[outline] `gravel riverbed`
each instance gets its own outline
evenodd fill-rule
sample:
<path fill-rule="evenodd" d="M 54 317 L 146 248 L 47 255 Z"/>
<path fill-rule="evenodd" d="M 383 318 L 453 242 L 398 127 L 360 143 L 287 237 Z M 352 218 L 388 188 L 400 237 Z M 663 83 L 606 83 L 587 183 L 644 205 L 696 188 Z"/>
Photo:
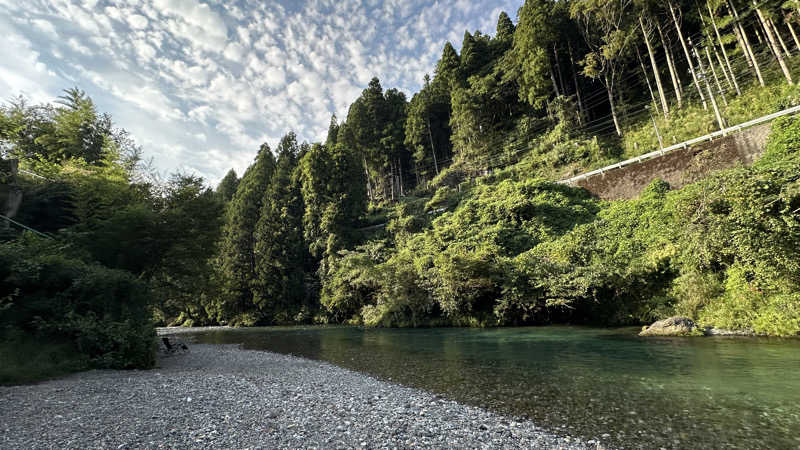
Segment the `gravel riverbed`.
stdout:
<path fill-rule="evenodd" d="M 604 448 L 600 443 L 547 433 L 529 421 L 503 416 L 481 409 L 460 404 L 426 392 L 385 382 L 322 362 L 267 352 L 242 350 L 238 346 L 192 345 L 188 353 L 160 356 L 157 369 L 146 371 L 92 371 L 34 385 L 0 387 L 0 449 L 48 448 L 326 448 L 550 448 L 569 449 Z"/>

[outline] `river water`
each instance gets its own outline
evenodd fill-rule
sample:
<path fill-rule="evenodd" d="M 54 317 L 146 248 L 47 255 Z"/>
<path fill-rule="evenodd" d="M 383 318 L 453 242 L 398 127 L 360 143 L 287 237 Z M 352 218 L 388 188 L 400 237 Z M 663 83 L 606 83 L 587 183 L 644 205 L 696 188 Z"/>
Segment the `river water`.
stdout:
<path fill-rule="evenodd" d="M 632 328 L 614 329 L 554 326 L 546 327 L 483 329 L 442 328 L 436 329 L 366 329 L 355 327 L 289 327 L 207 330 L 191 334 L 194 341 L 206 343 L 242 344 L 245 348 L 272 351 L 326 361 L 384 379 L 441 394 L 463 402 L 531 419 L 549 430 L 592 438 L 628 448 L 800 448 L 800 340 L 742 337 L 638 338 Z"/>

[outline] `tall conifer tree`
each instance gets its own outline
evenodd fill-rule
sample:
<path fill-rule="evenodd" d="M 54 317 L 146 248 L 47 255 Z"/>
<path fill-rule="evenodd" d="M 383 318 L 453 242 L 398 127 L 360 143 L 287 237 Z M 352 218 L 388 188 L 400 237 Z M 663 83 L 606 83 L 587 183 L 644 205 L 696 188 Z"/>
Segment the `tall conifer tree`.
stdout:
<path fill-rule="evenodd" d="M 227 210 L 220 248 L 220 269 L 225 291 L 219 319 L 234 324 L 253 324 L 260 319 L 253 303 L 252 288 L 256 275 L 256 262 L 254 233 L 263 205 L 265 191 L 270 183 L 275 169 L 276 161 L 268 145 L 262 144 L 255 161 L 244 174 Z"/>
<path fill-rule="evenodd" d="M 277 149 L 277 163 L 269 184 L 264 194 L 260 217 L 256 225 L 255 233 L 256 279 L 253 285 L 254 302 L 265 316 L 267 321 L 274 323 L 286 323 L 299 311 L 303 298 L 303 273 L 305 249 L 302 232 L 303 203 L 300 188 L 299 179 L 296 175 L 297 159 L 299 149 L 294 132 L 290 132 L 282 138 Z"/>
<path fill-rule="evenodd" d="M 234 169 L 230 169 L 224 178 L 220 182 L 216 189 L 215 193 L 219 199 L 225 202 L 231 201 L 238 187 L 240 181 Z"/>

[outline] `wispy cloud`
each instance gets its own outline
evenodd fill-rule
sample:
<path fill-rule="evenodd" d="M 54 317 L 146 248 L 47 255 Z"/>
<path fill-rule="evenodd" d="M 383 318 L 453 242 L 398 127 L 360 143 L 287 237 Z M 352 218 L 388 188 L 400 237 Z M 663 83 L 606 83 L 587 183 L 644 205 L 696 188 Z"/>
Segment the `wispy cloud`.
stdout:
<path fill-rule="evenodd" d="M 118 124 L 132 132 L 161 171 L 195 171 L 216 183 L 231 166 L 241 173 L 264 140 L 273 145 L 289 129 L 308 141 L 323 140 L 331 113 L 345 118 L 347 108 L 374 75 L 380 78 L 385 88 L 396 87 L 410 94 L 419 89 L 424 73 L 431 73 L 445 41 L 450 40 L 458 47 L 465 29 L 493 33 L 498 12 L 505 9 L 513 18 L 523 0 L 434 0 L 321 0 L 266 2 L 255 0 L 27 0 L 23 2 L 0 0 L 0 27 L 7 55 L 0 61 L 0 90 L 14 96 L 22 92 L 36 101 L 52 100 L 63 89 L 76 84 L 87 91 L 104 111 L 111 112 Z"/>

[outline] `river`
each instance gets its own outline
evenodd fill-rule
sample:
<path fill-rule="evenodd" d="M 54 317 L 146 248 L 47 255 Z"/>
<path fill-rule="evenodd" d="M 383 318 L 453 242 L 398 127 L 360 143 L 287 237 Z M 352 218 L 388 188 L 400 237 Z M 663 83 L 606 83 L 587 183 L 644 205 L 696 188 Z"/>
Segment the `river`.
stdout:
<path fill-rule="evenodd" d="M 325 361 L 394 382 L 431 391 L 470 404 L 529 418 L 549 430 L 592 438 L 628 448 L 800 448 L 800 339 L 741 337 L 639 338 L 634 328 L 609 329 L 560 326 L 486 329 L 441 328 L 427 329 L 366 329 L 355 327 L 288 327 L 203 330 L 191 334 L 193 340 L 204 343 L 242 344 L 244 348 L 267 350 Z"/>

